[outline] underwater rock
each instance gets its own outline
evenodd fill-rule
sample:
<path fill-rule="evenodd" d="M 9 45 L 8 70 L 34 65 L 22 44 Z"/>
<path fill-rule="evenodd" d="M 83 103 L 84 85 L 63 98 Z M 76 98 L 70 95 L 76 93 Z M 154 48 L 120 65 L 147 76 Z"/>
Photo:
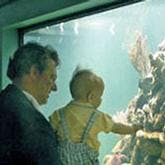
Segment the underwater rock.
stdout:
<path fill-rule="evenodd" d="M 134 48 L 130 52 L 129 56 L 132 63 L 135 68 L 140 74 L 139 85 L 139 90 L 137 94 L 130 102 L 126 110 L 128 114 L 127 119 L 128 123 L 139 124 L 143 124 L 144 129 L 137 132 L 135 136 L 129 136 L 129 140 L 127 136 L 126 136 L 119 141 L 116 145 L 113 150 L 121 154 L 125 154 L 129 159 L 129 163 L 132 165 L 165 165 L 165 39 L 159 46 L 159 51 L 154 54 L 151 54 L 147 57 L 145 49 L 146 48 L 146 44 L 145 40 L 141 34 L 137 38 Z"/>

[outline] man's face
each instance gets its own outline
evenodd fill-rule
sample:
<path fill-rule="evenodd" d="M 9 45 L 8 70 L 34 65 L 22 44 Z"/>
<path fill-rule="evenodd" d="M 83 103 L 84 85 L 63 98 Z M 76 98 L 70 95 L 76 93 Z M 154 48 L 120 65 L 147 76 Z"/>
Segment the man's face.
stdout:
<path fill-rule="evenodd" d="M 37 75 L 36 93 L 36 98 L 40 105 L 47 103 L 47 100 L 51 91 L 56 91 L 57 89 L 55 82 L 55 81 L 57 77 L 56 65 L 55 61 L 51 60 L 53 59 L 48 59 L 47 62 L 47 66 L 44 71 L 40 74 Z"/>

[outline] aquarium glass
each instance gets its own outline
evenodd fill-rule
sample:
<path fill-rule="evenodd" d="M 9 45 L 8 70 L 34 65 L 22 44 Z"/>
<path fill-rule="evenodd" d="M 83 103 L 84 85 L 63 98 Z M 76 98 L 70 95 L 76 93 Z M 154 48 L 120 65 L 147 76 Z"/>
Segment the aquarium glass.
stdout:
<path fill-rule="evenodd" d="M 95 72 L 102 77 L 105 83 L 105 90 L 102 99 L 102 104 L 98 109 L 109 114 L 113 117 L 117 112 L 125 110 L 130 100 L 137 94 L 138 88 L 138 81 L 140 76 L 133 66 L 129 58 L 128 53 L 132 44 L 135 42 L 135 37 L 137 32 L 141 32 L 146 38 L 148 48 L 150 52 L 155 52 L 159 43 L 165 38 L 165 25 L 164 21 L 165 15 L 165 4 L 164 0 L 149 0 L 147 1 L 141 2 L 117 8 L 70 20 L 35 30 L 25 33 L 24 38 L 24 43 L 31 41 L 36 41 L 44 45 L 50 45 L 58 51 L 61 62 L 58 72 L 58 76 L 57 83 L 58 91 L 50 95 L 48 104 L 42 107 L 43 111 L 42 112 L 46 118 L 59 108 L 67 104 L 71 99 L 69 88 L 69 83 L 72 76 L 73 72 L 77 66 L 84 68 L 92 69 Z M 102 162 L 103 158 L 106 154 L 110 153 L 115 143 L 120 137 L 111 133 L 107 135 L 103 133 L 98 136 L 101 142 L 100 155 L 100 162 Z"/>

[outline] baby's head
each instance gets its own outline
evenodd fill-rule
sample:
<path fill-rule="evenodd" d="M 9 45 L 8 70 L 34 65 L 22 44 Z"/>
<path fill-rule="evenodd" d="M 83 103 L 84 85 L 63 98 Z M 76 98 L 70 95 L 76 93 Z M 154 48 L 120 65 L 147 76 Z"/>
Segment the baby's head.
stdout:
<path fill-rule="evenodd" d="M 104 89 L 104 83 L 102 79 L 94 73 L 92 71 L 85 69 L 81 70 L 78 70 L 73 76 L 70 82 L 70 90 L 72 97 L 74 100 L 86 103 L 90 103 L 91 104 L 96 108 L 101 104 L 101 99 Z"/>

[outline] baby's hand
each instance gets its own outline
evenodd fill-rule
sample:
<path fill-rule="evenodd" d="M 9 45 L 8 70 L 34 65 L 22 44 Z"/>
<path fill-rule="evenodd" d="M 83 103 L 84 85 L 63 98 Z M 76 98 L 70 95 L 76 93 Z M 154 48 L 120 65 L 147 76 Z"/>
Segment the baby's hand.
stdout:
<path fill-rule="evenodd" d="M 133 124 L 132 126 L 135 132 L 139 131 L 137 130 L 142 130 L 143 128 L 143 126 L 138 124 Z"/>

